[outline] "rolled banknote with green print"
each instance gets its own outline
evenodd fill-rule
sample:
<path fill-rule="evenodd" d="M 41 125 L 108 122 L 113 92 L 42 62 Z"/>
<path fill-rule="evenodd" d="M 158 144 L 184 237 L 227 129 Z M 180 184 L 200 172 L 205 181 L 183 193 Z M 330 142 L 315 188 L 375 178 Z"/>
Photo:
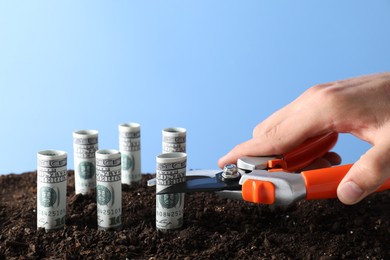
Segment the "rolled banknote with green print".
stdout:
<path fill-rule="evenodd" d="M 82 130 L 73 132 L 74 161 L 75 181 L 75 194 L 86 194 L 94 190 L 96 186 L 96 172 L 95 153 L 98 149 L 98 131 L 94 130 Z"/>
<path fill-rule="evenodd" d="M 182 152 L 186 153 L 186 130 L 185 128 L 177 127 L 171 127 L 169 128 L 164 128 L 162 131 L 162 151 L 163 153 L 176 152 Z"/>
<path fill-rule="evenodd" d="M 172 194 L 156 195 L 156 228 L 162 231 L 174 230 L 183 226 L 183 222 L 184 199 L 185 195 L 184 193 L 174 193 Z M 173 153 L 165 153 L 157 156 L 156 161 L 157 162 L 156 169 L 156 192 L 157 192 L 170 186 L 177 183 L 185 182 L 187 155 L 184 153 L 175 152 Z"/>
<path fill-rule="evenodd" d="M 37 153 L 37 228 L 44 228 L 48 231 L 58 229 L 64 227 L 66 214 L 66 199 L 67 177 L 67 152 L 56 150 L 45 150 Z"/>
<path fill-rule="evenodd" d="M 122 223 L 122 210 L 121 163 L 121 155 L 119 151 L 115 150 L 98 150 L 96 153 L 96 185 L 97 207 L 97 213 L 98 229 L 108 230 L 121 228 Z"/>
<path fill-rule="evenodd" d="M 121 154 L 122 158 L 122 183 L 129 184 L 139 184 L 141 181 L 141 144 L 140 137 L 141 139 L 140 128 L 140 124 L 136 123 L 123 123 L 118 126 L 119 132 L 119 150 Z"/>

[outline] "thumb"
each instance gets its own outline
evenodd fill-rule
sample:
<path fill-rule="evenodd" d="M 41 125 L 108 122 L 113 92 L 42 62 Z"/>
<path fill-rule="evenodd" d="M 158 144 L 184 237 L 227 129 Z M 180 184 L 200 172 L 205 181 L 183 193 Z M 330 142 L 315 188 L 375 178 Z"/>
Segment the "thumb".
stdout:
<path fill-rule="evenodd" d="M 390 176 L 390 142 L 388 143 L 374 146 L 369 150 L 352 166 L 350 170 L 340 183 L 337 190 L 337 196 L 342 203 L 349 205 L 357 203 L 368 195 L 372 193 L 382 185 Z"/>

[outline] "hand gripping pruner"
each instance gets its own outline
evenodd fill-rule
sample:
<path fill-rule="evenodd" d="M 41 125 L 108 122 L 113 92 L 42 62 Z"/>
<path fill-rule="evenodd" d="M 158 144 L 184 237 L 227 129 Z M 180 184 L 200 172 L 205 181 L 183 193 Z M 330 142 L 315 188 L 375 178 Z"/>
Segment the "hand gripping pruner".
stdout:
<path fill-rule="evenodd" d="M 175 184 L 164 189 L 158 192 L 157 195 L 174 193 L 207 192 L 215 192 L 224 197 L 238 199 L 242 199 L 250 202 L 286 206 L 303 199 L 311 200 L 331 198 L 337 198 L 336 190 L 338 185 L 347 172 L 351 168 L 352 164 L 331 167 L 305 171 L 298 173 L 293 173 L 311 164 L 315 159 L 323 156 L 337 143 L 338 133 L 330 133 L 309 139 L 305 142 L 293 150 L 283 155 L 278 156 L 258 157 L 243 157 L 237 160 L 237 165 L 233 164 L 226 165 L 223 170 L 218 172 L 210 170 L 202 171 L 189 171 L 186 176 L 186 182 Z M 390 177 L 377 191 L 381 191 L 390 189 Z"/>

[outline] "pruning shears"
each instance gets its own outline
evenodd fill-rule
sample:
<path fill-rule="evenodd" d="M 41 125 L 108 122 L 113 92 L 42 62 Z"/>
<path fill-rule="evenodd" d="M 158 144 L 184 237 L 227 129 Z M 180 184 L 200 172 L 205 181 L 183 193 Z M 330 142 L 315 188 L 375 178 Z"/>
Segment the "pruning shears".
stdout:
<path fill-rule="evenodd" d="M 304 171 L 297 173 L 295 172 L 311 164 L 314 160 L 323 156 L 334 147 L 338 138 L 338 133 L 328 133 L 323 135 L 309 139 L 298 147 L 287 153 L 275 156 L 259 157 L 243 157 L 237 160 L 237 164 L 233 164 L 225 165 L 223 171 L 204 170 L 192 171 L 187 172 L 186 178 L 185 182 L 175 184 L 159 191 L 157 195 L 177 193 L 206 192 L 215 192 L 224 197 L 236 199 L 242 199 L 249 202 L 286 206 L 303 199 L 310 200 L 333 198 L 337 197 L 336 191 L 339 183 L 350 169 L 352 164 L 331 167 Z M 390 177 L 377 191 L 377 192 L 390 189 Z"/>

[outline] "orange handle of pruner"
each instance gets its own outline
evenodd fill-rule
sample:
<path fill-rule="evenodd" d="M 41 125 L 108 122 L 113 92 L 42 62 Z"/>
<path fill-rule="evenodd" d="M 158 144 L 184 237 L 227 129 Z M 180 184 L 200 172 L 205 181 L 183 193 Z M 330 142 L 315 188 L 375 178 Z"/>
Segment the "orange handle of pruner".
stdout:
<path fill-rule="evenodd" d="M 352 166 L 352 163 L 347 165 L 337 166 L 329 168 L 325 168 L 313 170 L 305 171 L 301 173 L 304 178 L 306 185 L 306 199 L 310 200 L 332 198 L 337 198 L 337 188 L 339 184 L 343 178 L 347 173 Z M 386 182 L 375 191 L 377 192 L 385 190 L 390 189 L 390 178 L 388 178 Z"/>
<path fill-rule="evenodd" d="M 282 168 L 284 171 L 293 172 L 300 170 L 307 166 L 311 163 L 316 159 L 321 157 L 326 154 L 329 150 L 333 148 L 337 141 L 338 137 L 338 133 L 332 132 L 323 135 L 311 138 L 307 140 L 296 148 L 289 152 L 284 154 L 281 159 L 275 159 L 268 161 L 268 168 L 272 169 L 277 168 Z"/>

